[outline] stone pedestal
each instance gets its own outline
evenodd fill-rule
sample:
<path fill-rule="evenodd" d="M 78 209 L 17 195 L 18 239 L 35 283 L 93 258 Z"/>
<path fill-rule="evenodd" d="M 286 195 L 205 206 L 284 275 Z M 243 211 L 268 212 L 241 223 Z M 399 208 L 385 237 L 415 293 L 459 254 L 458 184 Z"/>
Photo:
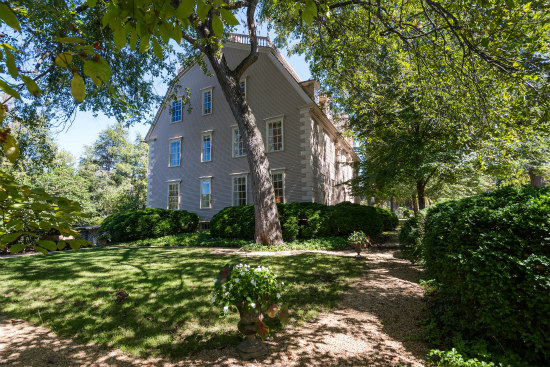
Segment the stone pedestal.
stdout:
<path fill-rule="evenodd" d="M 238 326 L 239 331 L 245 335 L 246 339 L 237 346 L 237 351 L 242 359 L 247 360 L 255 358 L 259 358 L 267 354 L 267 348 L 263 342 L 256 336 L 257 330 L 256 322 L 259 321 L 260 313 L 239 309 L 240 317 L 241 317 Z"/>

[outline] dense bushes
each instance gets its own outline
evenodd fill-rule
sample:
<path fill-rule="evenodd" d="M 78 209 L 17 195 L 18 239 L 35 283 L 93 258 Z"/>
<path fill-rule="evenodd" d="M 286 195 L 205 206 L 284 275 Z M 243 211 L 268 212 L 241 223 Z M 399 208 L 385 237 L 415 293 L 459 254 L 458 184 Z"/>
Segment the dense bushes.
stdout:
<path fill-rule="evenodd" d="M 108 234 L 112 242 L 119 242 L 137 240 L 191 232 L 196 231 L 198 227 L 199 219 L 196 214 L 185 211 L 148 208 L 149 209 L 121 212 L 107 217 L 102 223 L 100 229 L 100 234 Z"/>
<path fill-rule="evenodd" d="M 452 344 L 459 340 L 473 341 L 481 340 L 498 353 L 504 351 L 528 361 L 523 365 L 549 365 L 550 361 L 550 274 L 550 188 L 508 188 L 466 199 L 439 204 L 428 211 L 424 225 L 423 254 L 427 276 L 432 279 L 433 291 L 430 301 L 431 322 L 427 329 L 432 338 L 439 338 L 438 343 Z"/>
<path fill-rule="evenodd" d="M 404 257 L 414 263 L 421 261 L 422 257 L 422 241 L 424 234 L 424 225 L 426 210 L 421 210 L 413 217 L 408 219 L 402 226 L 398 235 L 401 251 Z"/>
<path fill-rule="evenodd" d="M 399 224 L 399 220 L 396 214 L 386 209 L 376 207 L 376 210 L 379 216 L 381 217 L 383 225 L 383 230 L 386 231 L 391 231 L 395 229 Z"/>
<path fill-rule="evenodd" d="M 346 236 L 357 230 L 361 230 L 369 236 L 376 237 L 380 235 L 383 227 L 382 220 L 376 209 L 372 207 L 349 203 L 342 203 L 335 206 L 328 206 L 315 203 L 299 202 L 301 203 L 278 204 L 278 208 L 283 234 L 284 241 L 291 241 L 297 238 L 306 239 L 331 236 Z M 210 226 L 211 234 L 216 237 L 253 239 L 254 233 L 254 209 L 252 205 L 237 207 L 229 207 L 222 210 L 211 219 Z"/>

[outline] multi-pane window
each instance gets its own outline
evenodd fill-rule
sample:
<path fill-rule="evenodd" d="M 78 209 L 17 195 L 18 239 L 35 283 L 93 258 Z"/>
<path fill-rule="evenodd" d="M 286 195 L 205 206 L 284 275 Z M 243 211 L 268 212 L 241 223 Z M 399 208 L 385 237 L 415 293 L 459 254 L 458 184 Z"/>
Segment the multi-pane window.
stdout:
<path fill-rule="evenodd" d="M 275 195 L 275 199 L 277 203 L 284 203 L 284 172 L 275 172 L 273 173 L 272 174 L 272 182 L 274 190 Z"/>
<path fill-rule="evenodd" d="M 182 101 L 183 100 L 179 99 L 177 100 L 172 102 L 171 117 L 171 123 L 183 121 L 182 120 Z"/>
<path fill-rule="evenodd" d="M 246 154 L 246 149 L 244 143 L 243 137 L 239 129 L 234 127 L 233 132 L 233 157 L 238 157 L 245 156 Z"/>
<path fill-rule="evenodd" d="M 212 112 L 212 89 L 208 89 L 203 91 L 203 105 L 202 103 L 203 109 L 203 115 L 211 114 Z"/>
<path fill-rule="evenodd" d="M 169 183 L 168 186 L 168 201 L 167 208 L 170 209 L 178 210 L 179 208 L 179 183 Z"/>
<path fill-rule="evenodd" d="M 201 179 L 200 184 L 201 195 L 200 200 L 200 208 L 203 209 L 207 208 L 211 208 L 211 179 L 209 178 L 207 179 Z"/>
<path fill-rule="evenodd" d="M 180 165 L 181 155 L 181 140 L 179 139 L 177 140 L 171 140 L 169 144 L 169 163 L 170 167 L 178 166 Z"/>
<path fill-rule="evenodd" d="M 282 151 L 283 149 L 283 119 L 268 121 L 267 124 L 267 152 Z"/>
<path fill-rule="evenodd" d="M 246 99 L 247 87 L 247 81 L 246 79 L 242 79 L 240 82 L 240 88 L 243 95 Z"/>
<path fill-rule="evenodd" d="M 237 176 L 233 178 L 233 205 L 238 206 L 247 205 L 247 176 Z"/>
<path fill-rule="evenodd" d="M 212 160 L 212 135 L 211 133 L 207 133 L 202 135 L 201 150 L 201 162 L 208 162 Z"/>

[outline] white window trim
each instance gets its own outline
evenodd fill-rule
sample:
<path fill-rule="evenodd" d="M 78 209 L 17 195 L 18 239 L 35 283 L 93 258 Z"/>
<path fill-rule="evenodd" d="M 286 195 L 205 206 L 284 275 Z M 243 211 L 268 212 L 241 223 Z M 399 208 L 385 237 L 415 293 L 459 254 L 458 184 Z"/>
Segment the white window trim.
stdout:
<path fill-rule="evenodd" d="M 167 197 L 166 208 L 170 210 L 180 210 L 181 206 L 181 180 L 168 180 L 170 181 L 166 181 L 167 185 Z M 178 197 L 177 208 L 175 209 L 170 209 L 170 185 L 172 184 L 177 184 L 178 190 Z"/>
<path fill-rule="evenodd" d="M 213 130 L 209 130 L 211 131 L 206 131 L 201 133 L 201 163 L 205 163 L 212 162 L 213 160 Z M 210 159 L 208 160 L 204 160 L 204 142 L 203 137 L 206 136 L 210 136 Z"/>
<path fill-rule="evenodd" d="M 183 137 L 174 137 L 176 138 L 171 138 L 167 141 L 169 142 L 168 146 L 169 150 L 168 159 L 168 166 L 169 168 L 176 167 L 180 167 L 181 165 L 182 155 Z M 175 141 L 179 141 L 180 143 L 180 149 L 179 164 L 177 165 L 171 165 L 171 143 Z"/>
<path fill-rule="evenodd" d="M 283 177 L 283 201 L 281 202 L 285 203 L 287 202 L 286 197 L 286 168 L 279 168 L 277 169 L 272 169 L 271 172 L 272 176 L 275 173 L 282 173 Z"/>
<path fill-rule="evenodd" d="M 242 155 L 236 155 L 235 152 L 235 132 L 240 130 L 237 125 L 233 125 L 232 128 L 232 144 L 231 142 L 232 156 L 234 158 L 239 158 L 246 157 L 247 154 L 246 153 Z"/>
<path fill-rule="evenodd" d="M 203 116 L 211 115 L 213 112 L 213 91 L 214 87 L 213 86 L 209 86 L 201 89 L 201 107 L 202 107 L 201 111 Z M 209 90 L 211 94 L 211 105 L 210 112 L 208 113 L 204 113 L 204 106 L 205 108 L 204 99 L 204 93 L 208 92 Z"/>
<path fill-rule="evenodd" d="M 179 97 L 174 101 L 175 100 L 171 100 L 170 111 L 170 124 L 174 124 L 178 123 L 183 122 L 183 97 Z M 181 105 L 181 115 L 180 120 L 174 121 L 172 121 L 172 117 L 173 109 L 172 103 L 177 101 L 180 101 Z"/>
<path fill-rule="evenodd" d="M 202 209 L 211 209 L 212 207 L 212 176 L 208 176 L 210 177 L 205 177 L 200 179 L 199 198 L 199 208 Z M 202 185 L 204 181 L 208 181 L 210 190 L 209 197 L 209 206 L 207 207 L 203 207 L 202 202 Z"/>
<path fill-rule="evenodd" d="M 267 153 L 283 152 L 285 150 L 284 137 L 284 115 L 280 115 L 275 117 L 264 119 L 266 124 L 265 146 L 266 152 Z M 281 126 L 282 144 L 282 148 L 279 150 L 269 150 L 269 125 L 271 122 L 275 122 L 277 121 L 281 121 Z"/>
<path fill-rule="evenodd" d="M 248 203 L 248 175 L 246 174 L 243 174 L 239 175 L 233 175 L 231 183 L 232 185 L 232 206 L 239 206 L 235 204 L 235 179 L 243 177 L 245 178 L 245 205 L 249 204 Z"/>

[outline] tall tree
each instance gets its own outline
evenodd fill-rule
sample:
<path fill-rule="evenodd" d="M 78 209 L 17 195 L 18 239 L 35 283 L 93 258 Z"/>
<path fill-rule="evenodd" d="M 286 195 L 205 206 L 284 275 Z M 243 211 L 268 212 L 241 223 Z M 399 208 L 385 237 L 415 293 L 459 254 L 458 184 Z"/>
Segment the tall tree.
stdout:
<path fill-rule="evenodd" d="M 92 222 L 99 222 L 105 217 L 118 211 L 144 209 L 146 202 L 148 160 L 148 148 L 139 134 L 134 142 L 130 141 L 128 131 L 122 124 L 118 123 L 109 127 L 100 133 L 95 142 L 90 146 L 86 148 L 79 165 L 78 173 L 86 182 L 85 186 L 95 205 L 92 215 Z"/>

